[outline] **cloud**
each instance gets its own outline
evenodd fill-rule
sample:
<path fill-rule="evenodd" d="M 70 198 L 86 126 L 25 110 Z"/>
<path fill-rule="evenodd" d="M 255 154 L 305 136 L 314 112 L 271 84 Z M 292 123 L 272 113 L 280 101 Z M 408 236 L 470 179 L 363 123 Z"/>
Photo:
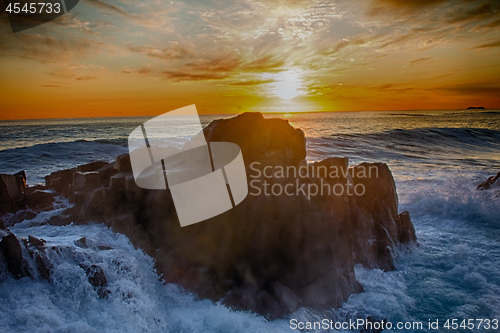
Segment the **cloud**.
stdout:
<path fill-rule="evenodd" d="M 148 74 L 152 72 L 153 70 L 154 69 L 147 67 L 146 67 L 139 69 L 137 72 L 140 74 Z"/>
<path fill-rule="evenodd" d="M 80 76 L 75 79 L 78 81 L 85 81 L 97 79 L 97 76 L 85 75 L 81 76 Z"/>
<path fill-rule="evenodd" d="M 154 58 L 166 60 L 177 59 L 183 59 L 189 56 L 190 52 L 186 49 L 177 45 L 172 45 L 163 48 L 159 47 L 138 46 L 130 46 L 129 48 L 131 51 L 146 55 L 146 56 Z"/>
<path fill-rule="evenodd" d="M 227 74 L 205 73 L 198 74 L 196 73 L 183 72 L 179 71 L 162 71 L 162 74 L 167 78 L 172 79 L 178 81 L 188 81 L 211 80 L 219 80 L 227 78 L 231 75 Z"/>
<path fill-rule="evenodd" d="M 483 81 L 466 83 L 462 83 L 453 85 L 446 85 L 433 88 L 432 89 L 439 90 L 458 95 L 471 95 L 489 97 L 494 97 L 500 95 L 500 81 L 496 80 L 485 80 Z"/>
<path fill-rule="evenodd" d="M 48 82 L 46 83 L 41 84 L 38 86 L 49 88 L 58 88 L 62 86 L 62 84 L 61 83 L 53 82 Z"/>
<path fill-rule="evenodd" d="M 425 58 L 420 58 L 413 60 L 409 61 L 408 64 L 409 65 L 411 66 L 412 65 L 418 64 L 424 62 L 426 62 L 432 59 L 431 57 L 423 57 Z"/>
<path fill-rule="evenodd" d="M 498 15 L 498 7 L 495 6 L 489 3 L 482 3 L 475 6 L 471 8 L 465 8 L 457 11 L 456 16 L 447 21 L 450 23 L 459 23 L 469 21 L 479 21 L 493 16 Z"/>
<path fill-rule="evenodd" d="M 500 47 L 500 41 L 495 41 L 493 42 L 485 43 L 474 47 L 470 49 L 480 49 L 491 48 Z"/>
<path fill-rule="evenodd" d="M 275 82 L 274 80 L 270 79 L 266 80 L 253 80 L 241 81 L 230 83 L 229 84 L 229 85 L 242 86 L 249 86 L 265 84 Z"/>
<path fill-rule="evenodd" d="M 135 17 L 139 17 L 141 15 L 133 15 L 127 12 L 123 9 L 113 4 L 108 3 L 103 1 L 104 0 L 87 0 L 85 1 L 99 8 L 103 9 L 131 18 Z"/>
<path fill-rule="evenodd" d="M 8 35 L 9 39 L 8 48 L 0 48 L 0 55 L 24 58 L 38 61 L 43 64 L 60 64 L 70 62 L 77 58 L 99 50 L 102 44 L 85 38 L 73 38 L 71 39 L 57 38 L 46 35 L 35 34 L 37 35 L 21 33 L 23 34 L 12 34 Z"/>

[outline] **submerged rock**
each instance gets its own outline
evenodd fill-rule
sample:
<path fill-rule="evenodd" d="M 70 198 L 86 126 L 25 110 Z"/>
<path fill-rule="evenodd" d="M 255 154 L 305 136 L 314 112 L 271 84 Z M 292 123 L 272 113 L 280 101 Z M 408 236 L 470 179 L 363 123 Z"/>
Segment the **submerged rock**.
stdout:
<path fill-rule="evenodd" d="M 498 172 L 496 176 L 492 176 L 488 178 L 488 179 L 477 186 L 477 190 L 486 190 L 490 189 L 495 182 L 500 178 L 500 172 Z"/>
<path fill-rule="evenodd" d="M 86 273 L 89 282 L 92 286 L 99 296 L 99 298 L 107 298 L 110 293 L 110 291 L 106 288 L 108 285 L 107 279 L 101 267 L 94 264 L 88 266 L 84 264 L 80 264 L 80 267 L 84 269 Z"/>

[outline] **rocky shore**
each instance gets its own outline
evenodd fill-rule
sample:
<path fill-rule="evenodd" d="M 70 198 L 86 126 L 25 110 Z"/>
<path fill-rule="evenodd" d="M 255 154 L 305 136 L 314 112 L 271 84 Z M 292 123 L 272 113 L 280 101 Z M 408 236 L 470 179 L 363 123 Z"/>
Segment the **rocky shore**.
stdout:
<path fill-rule="evenodd" d="M 34 217 L 40 212 L 53 209 L 54 195 L 66 196 L 73 205 L 47 222 L 58 226 L 71 223 L 103 223 L 116 232 L 125 234 L 134 245 L 156 259 L 158 271 L 167 283 L 176 283 L 202 297 L 217 301 L 239 310 L 249 310 L 271 318 L 283 317 L 301 307 L 322 309 L 341 306 L 352 294 L 364 291 L 355 276 L 354 265 L 360 264 L 368 268 L 394 270 L 394 251 L 398 246 L 416 244 L 415 231 L 408 212 L 398 213 L 398 200 L 394 180 L 388 166 L 383 163 L 366 163 L 349 167 L 347 158 L 336 157 L 313 163 L 306 163 L 306 139 L 302 130 L 293 128 L 285 119 L 266 119 L 259 113 L 245 113 L 232 118 L 214 121 L 203 129 L 207 142 L 234 142 L 241 148 L 249 180 L 267 181 L 269 185 L 295 183 L 306 188 L 345 186 L 351 190 L 358 186 L 363 189 L 362 195 L 353 195 L 345 191 L 339 195 L 310 195 L 299 191 L 293 195 L 250 195 L 239 205 L 225 213 L 200 223 L 181 228 L 169 190 L 144 190 L 135 185 L 129 155 L 121 155 L 112 163 L 98 161 L 67 170 L 57 171 L 45 177 L 46 185 L 27 187 L 24 171 L 14 175 L 1 175 L 0 188 L 2 221 L 0 227 L 0 259 L 13 277 L 36 276 L 50 280 L 50 262 L 45 255 L 44 241 L 33 236 L 28 239 L 19 239 L 8 230 L 9 225 Z M 266 178 L 264 174 L 256 175 L 250 167 L 256 161 L 261 168 L 291 167 L 321 170 L 347 170 L 336 175 L 307 173 L 308 177 L 278 177 Z M 82 267 L 101 297 L 106 297 L 106 278 L 97 267 Z M 26 263 L 35 260 L 38 273 L 32 273 Z M 376 169 L 376 175 L 361 177 L 363 170 Z"/>

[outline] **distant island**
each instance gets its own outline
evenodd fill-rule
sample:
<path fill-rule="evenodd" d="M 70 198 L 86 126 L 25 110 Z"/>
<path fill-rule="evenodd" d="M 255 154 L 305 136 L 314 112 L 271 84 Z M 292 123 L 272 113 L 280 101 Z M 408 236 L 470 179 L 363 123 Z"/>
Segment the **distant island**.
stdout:
<path fill-rule="evenodd" d="M 466 109 L 484 109 L 486 108 L 481 106 L 479 107 L 469 107 Z"/>

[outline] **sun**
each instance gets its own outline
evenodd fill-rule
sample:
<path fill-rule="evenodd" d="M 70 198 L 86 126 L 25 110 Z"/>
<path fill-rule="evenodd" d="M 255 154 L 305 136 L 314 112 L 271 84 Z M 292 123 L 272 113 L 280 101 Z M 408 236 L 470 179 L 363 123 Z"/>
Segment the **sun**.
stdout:
<path fill-rule="evenodd" d="M 273 94 L 285 100 L 289 100 L 301 94 L 303 88 L 302 84 L 302 80 L 300 74 L 296 71 L 289 70 L 289 71 L 282 72 L 274 75 L 274 81 L 275 79 Z"/>

